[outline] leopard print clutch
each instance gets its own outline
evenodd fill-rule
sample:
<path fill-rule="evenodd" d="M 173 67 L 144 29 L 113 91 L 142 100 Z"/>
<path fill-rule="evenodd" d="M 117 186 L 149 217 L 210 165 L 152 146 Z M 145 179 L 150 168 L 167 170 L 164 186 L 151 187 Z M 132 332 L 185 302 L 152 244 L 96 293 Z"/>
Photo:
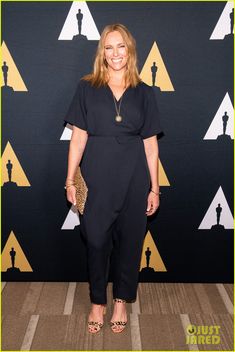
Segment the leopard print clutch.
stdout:
<path fill-rule="evenodd" d="M 80 214 L 83 214 L 87 197 L 88 189 L 85 181 L 81 173 L 81 170 L 79 165 L 75 174 L 75 178 L 76 196 L 76 206 Z"/>

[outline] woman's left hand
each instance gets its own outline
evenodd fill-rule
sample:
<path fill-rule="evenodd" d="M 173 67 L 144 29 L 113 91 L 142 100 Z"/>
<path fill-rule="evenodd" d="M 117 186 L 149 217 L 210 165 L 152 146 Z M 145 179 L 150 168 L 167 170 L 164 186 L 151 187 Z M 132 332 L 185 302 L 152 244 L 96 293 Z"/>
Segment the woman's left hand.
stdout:
<path fill-rule="evenodd" d="M 147 209 L 146 213 L 148 217 L 149 216 L 153 214 L 158 208 L 160 203 L 159 200 L 159 195 L 157 195 L 154 193 L 150 191 L 149 196 L 148 194 L 147 205 Z"/>

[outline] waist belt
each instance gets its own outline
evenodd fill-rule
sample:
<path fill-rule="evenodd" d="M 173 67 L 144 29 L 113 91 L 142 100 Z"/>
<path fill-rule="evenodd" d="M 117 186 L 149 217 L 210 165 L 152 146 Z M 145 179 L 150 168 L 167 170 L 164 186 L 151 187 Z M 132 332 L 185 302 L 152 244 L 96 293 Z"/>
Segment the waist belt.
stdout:
<path fill-rule="evenodd" d="M 94 134 L 90 134 L 88 135 L 89 139 L 91 136 L 92 138 L 99 137 L 107 137 L 114 138 L 120 143 L 124 143 L 129 141 L 141 139 L 141 136 L 137 134 L 115 135 L 106 135 Z"/>

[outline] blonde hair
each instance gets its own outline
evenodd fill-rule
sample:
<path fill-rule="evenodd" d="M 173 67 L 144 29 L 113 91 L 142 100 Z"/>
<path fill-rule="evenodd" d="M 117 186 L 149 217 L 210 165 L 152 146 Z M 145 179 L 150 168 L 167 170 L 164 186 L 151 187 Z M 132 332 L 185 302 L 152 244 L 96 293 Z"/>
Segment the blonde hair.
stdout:
<path fill-rule="evenodd" d="M 130 85 L 131 87 L 135 87 L 141 80 L 138 72 L 137 65 L 137 61 L 136 44 L 135 40 L 129 31 L 124 25 L 120 24 L 112 24 L 106 26 L 103 30 L 99 41 L 95 57 L 93 68 L 93 72 L 81 78 L 87 81 L 90 81 L 93 86 L 99 87 L 107 84 L 109 77 L 108 70 L 108 66 L 104 56 L 104 52 L 105 50 L 104 46 L 106 35 L 111 32 L 117 31 L 121 34 L 126 45 L 129 56 L 128 55 L 127 68 L 124 77 L 126 85 Z"/>

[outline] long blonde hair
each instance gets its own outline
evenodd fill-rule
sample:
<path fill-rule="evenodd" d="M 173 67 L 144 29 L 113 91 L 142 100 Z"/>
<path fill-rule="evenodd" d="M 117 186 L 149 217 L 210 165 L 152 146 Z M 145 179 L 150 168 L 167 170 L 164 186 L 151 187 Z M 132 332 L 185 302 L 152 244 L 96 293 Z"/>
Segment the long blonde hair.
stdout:
<path fill-rule="evenodd" d="M 127 28 L 123 25 L 118 23 L 119 24 L 114 24 L 108 25 L 103 29 L 98 45 L 95 57 L 93 68 L 93 72 L 81 78 L 87 81 L 90 81 L 93 86 L 99 87 L 107 84 L 109 77 L 108 70 L 108 66 L 104 57 L 104 47 L 105 39 L 107 34 L 114 31 L 118 31 L 122 36 L 124 41 L 127 46 L 128 54 L 127 68 L 124 76 L 125 84 L 134 87 L 141 81 L 138 71 L 137 66 L 137 61 L 136 44 L 135 40 Z"/>

